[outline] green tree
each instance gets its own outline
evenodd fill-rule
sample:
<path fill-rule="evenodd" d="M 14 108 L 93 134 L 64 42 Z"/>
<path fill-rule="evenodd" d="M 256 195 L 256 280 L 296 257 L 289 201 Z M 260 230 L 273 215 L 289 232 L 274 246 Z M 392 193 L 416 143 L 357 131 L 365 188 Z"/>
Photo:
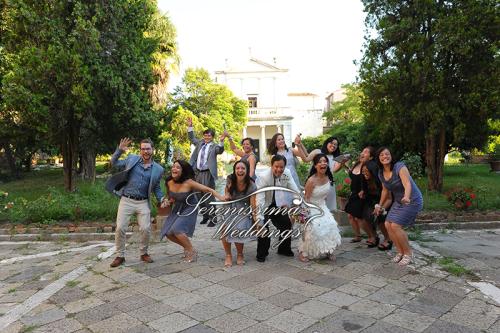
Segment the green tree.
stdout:
<path fill-rule="evenodd" d="M 326 117 L 328 122 L 340 123 L 341 122 L 349 122 L 351 123 L 356 122 L 358 123 L 363 121 L 363 114 L 361 110 L 362 92 L 358 85 L 350 83 L 352 84 L 343 84 L 341 87 L 345 89 L 345 98 L 340 101 L 334 102 L 329 110 L 324 113 L 324 117 Z"/>
<path fill-rule="evenodd" d="M 148 137 L 155 140 L 160 133 L 159 123 L 166 103 L 166 89 L 170 71 L 174 70 L 178 62 L 175 29 L 167 17 L 159 13 L 155 3 L 150 1 L 132 1 L 126 6 L 120 1 L 95 2 L 96 13 L 95 23 L 99 36 L 99 44 L 97 50 L 87 49 L 87 62 L 91 65 L 94 102 L 83 124 L 81 146 L 83 178 L 94 179 L 96 154 L 108 152 L 115 147 L 120 137 L 127 136 L 139 139 Z M 100 140 L 93 140 L 96 136 Z"/>
<path fill-rule="evenodd" d="M 238 139 L 238 134 L 246 123 L 247 119 L 248 106 L 247 102 L 238 98 L 224 85 L 215 83 L 210 77 L 208 72 L 203 69 L 187 69 L 183 78 L 182 84 L 175 88 L 168 106 L 164 123 L 166 131 L 161 135 L 165 139 L 171 139 L 175 147 L 181 150 L 181 153 L 184 157 L 189 155 L 189 143 L 186 130 L 186 121 L 188 117 L 192 118 L 195 132 L 200 133 L 202 129 L 211 128 L 218 134 L 222 134 L 224 123 L 228 131 Z"/>
<path fill-rule="evenodd" d="M 60 149 L 63 156 L 65 188 L 69 190 L 74 190 L 74 176 L 79 158 L 85 175 L 91 179 L 95 174 L 95 157 L 97 152 L 108 150 L 118 142 L 118 138 L 125 135 L 138 138 L 155 137 L 159 134 L 160 106 L 168 78 L 168 60 L 173 57 L 172 65 L 176 63 L 175 30 L 166 17 L 160 15 L 154 1 L 147 0 L 137 1 L 114 0 L 106 1 L 40 1 L 17 0 L 7 2 L 2 9 L 2 26 L 6 32 L 2 39 L 4 77 L 1 88 L 2 102 L 0 115 L 15 124 L 21 138 L 33 138 L 33 133 L 46 138 Z"/>
<path fill-rule="evenodd" d="M 362 108 L 366 116 L 367 124 L 373 133 L 379 133 L 380 143 L 391 144 L 400 150 L 419 152 L 425 156 L 429 190 L 442 190 L 444 157 L 451 147 L 467 148 L 483 146 L 488 134 L 487 120 L 498 113 L 499 98 L 499 59 L 498 55 L 500 15 L 497 2 L 493 0 L 458 0 L 454 1 L 436 0 L 399 1 L 393 0 L 362 0 L 365 9 L 367 32 L 364 55 L 361 61 L 360 73 L 361 85 L 364 95 Z"/>

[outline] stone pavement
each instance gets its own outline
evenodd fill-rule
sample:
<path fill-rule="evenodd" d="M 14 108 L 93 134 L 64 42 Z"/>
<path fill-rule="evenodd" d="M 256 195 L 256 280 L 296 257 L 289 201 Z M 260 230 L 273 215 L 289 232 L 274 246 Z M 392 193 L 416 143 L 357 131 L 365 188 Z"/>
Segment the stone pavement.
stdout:
<path fill-rule="evenodd" d="M 70 243 L 64 242 L 0 243 L 0 332 L 6 332 L 226 332 L 395 332 L 437 332 L 441 333 L 500 332 L 500 304 L 485 295 L 466 281 L 442 271 L 432 258 L 416 252 L 416 264 L 403 269 L 391 262 L 387 253 L 367 248 L 360 243 L 350 244 L 347 237 L 337 253 L 337 261 L 333 264 L 327 260 L 314 261 L 304 264 L 296 259 L 279 256 L 272 252 L 265 263 L 255 262 L 256 241 L 246 246 L 247 265 L 223 268 L 224 255 L 220 242 L 211 238 L 214 229 L 198 225 L 193 241 L 200 254 L 197 263 L 183 263 L 181 249 L 170 242 L 154 243 L 149 251 L 155 261 L 152 265 L 139 262 L 137 244 L 129 243 L 126 266 L 115 269 L 108 267 L 112 259 L 109 243 Z M 465 254 L 470 251 L 457 236 L 440 234 L 429 246 L 445 255 L 470 257 Z M 498 269 L 498 252 L 494 253 L 494 246 L 483 255 L 479 249 L 475 259 L 491 267 L 489 274 Z M 497 232 L 481 231 L 481 237 L 499 245 Z M 465 232 L 460 238 L 467 239 Z M 455 247 L 446 245 L 455 242 Z"/>

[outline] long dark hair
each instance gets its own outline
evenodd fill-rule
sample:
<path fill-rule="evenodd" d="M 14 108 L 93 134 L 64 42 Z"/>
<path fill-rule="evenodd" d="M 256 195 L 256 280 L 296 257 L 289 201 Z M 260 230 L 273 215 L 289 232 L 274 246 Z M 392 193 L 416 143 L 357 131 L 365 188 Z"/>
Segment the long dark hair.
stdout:
<path fill-rule="evenodd" d="M 327 168 L 326 175 L 328 176 L 330 183 L 331 186 L 333 186 L 334 182 L 333 174 L 332 173 L 329 166 L 328 165 L 328 159 L 326 154 L 320 153 L 321 154 L 317 154 L 313 159 L 313 164 L 310 171 L 309 175 L 307 179 L 308 179 L 312 176 L 317 173 L 316 166 L 320 161 L 320 160 L 322 157 L 326 159 L 327 163 Z"/>
<path fill-rule="evenodd" d="M 275 133 L 271 139 L 267 149 L 268 154 L 272 156 L 272 155 L 276 155 L 278 151 L 276 144 L 278 136 L 282 136 L 284 139 L 284 135 L 281 133 Z M 288 149 L 285 142 L 285 150 L 289 150 Z"/>
<path fill-rule="evenodd" d="M 383 170 L 383 166 L 379 158 L 380 154 L 385 150 L 388 150 L 391 155 L 390 170 L 392 171 L 395 164 L 397 162 L 392 153 L 390 149 L 386 146 L 381 146 L 377 151 L 375 156 L 377 164 L 381 170 Z"/>
<path fill-rule="evenodd" d="M 334 136 L 327 138 L 324 142 L 321 148 L 321 152 L 326 155 L 327 155 L 331 154 L 328 152 L 327 145 L 334 140 L 338 141 L 337 142 L 337 146 L 336 150 L 332 152 L 333 157 L 336 157 L 340 155 L 340 143 L 337 137 L 332 137 Z"/>
<path fill-rule="evenodd" d="M 191 165 L 187 162 L 183 160 L 176 160 L 173 164 L 178 163 L 181 167 L 181 175 L 178 180 L 174 179 L 171 174 L 167 177 L 166 182 L 166 186 L 168 189 L 168 183 L 171 179 L 172 180 L 176 183 L 182 183 L 187 180 L 190 179 L 194 179 L 194 171 Z"/>
<path fill-rule="evenodd" d="M 246 173 L 244 179 L 245 186 L 243 192 L 246 193 L 250 184 L 250 183 L 254 181 L 251 179 L 249 174 L 250 170 L 249 164 L 245 161 L 244 160 L 240 160 L 236 162 L 235 162 L 233 166 L 233 173 L 231 174 L 227 177 L 228 183 L 228 191 L 231 196 L 235 194 L 237 190 L 237 181 L 236 170 L 236 166 L 240 163 L 244 164 L 246 168 Z"/>
<path fill-rule="evenodd" d="M 379 196 L 382 189 L 381 184 L 381 183 L 378 177 L 378 167 L 376 163 L 372 160 L 366 162 L 361 165 L 361 175 L 363 172 L 363 168 L 366 168 L 370 174 L 371 178 L 367 181 L 363 174 L 363 180 L 367 185 L 369 190 L 373 193 L 377 192 Z"/>
<path fill-rule="evenodd" d="M 362 149 L 368 149 L 370 153 L 371 159 L 368 161 L 375 159 L 375 148 L 372 146 L 367 146 Z M 357 166 L 360 164 L 362 164 L 362 162 L 358 159 L 355 163 L 350 169 L 351 170 L 352 170 Z M 391 169 L 392 171 L 392 168 Z"/>

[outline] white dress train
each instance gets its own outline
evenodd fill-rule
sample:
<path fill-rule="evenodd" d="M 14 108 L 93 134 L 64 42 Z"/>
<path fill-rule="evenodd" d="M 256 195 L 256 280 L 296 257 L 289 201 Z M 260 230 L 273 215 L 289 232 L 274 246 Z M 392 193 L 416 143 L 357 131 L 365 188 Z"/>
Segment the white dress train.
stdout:
<path fill-rule="evenodd" d="M 324 215 L 316 218 L 309 222 L 309 223 L 302 232 L 302 236 L 299 240 L 299 250 L 302 254 L 310 259 L 320 258 L 332 254 L 337 247 L 341 244 L 341 238 L 337 223 L 330 211 L 326 205 L 326 198 L 330 190 L 330 182 L 314 188 L 310 199 L 310 203 L 315 204 L 323 210 Z"/>

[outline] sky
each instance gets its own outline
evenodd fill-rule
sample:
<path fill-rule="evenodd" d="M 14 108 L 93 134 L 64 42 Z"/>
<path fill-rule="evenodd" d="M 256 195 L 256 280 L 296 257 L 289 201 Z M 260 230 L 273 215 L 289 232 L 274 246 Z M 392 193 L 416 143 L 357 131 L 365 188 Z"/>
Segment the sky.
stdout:
<path fill-rule="evenodd" d="M 171 77 L 170 90 L 179 83 L 185 69 L 192 67 L 203 67 L 213 74 L 217 70 L 225 69 L 225 58 L 230 63 L 242 63 L 251 56 L 258 59 L 272 64 L 275 57 L 277 67 L 289 69 L 290 79 L 290 92 L 312 92 L 325 97 L 329 93 L 339 88 L 341 84 L 356 81 L 357 68 L 352 61 L 361 59 L 364 30 L 364 15 L 361 1 L 357 0 L 164 0 L 158 0 L 158 6 L 163 13 L 167 14 L 177 29 L 177 40 L 181 63 L 179 74 Z"/>

